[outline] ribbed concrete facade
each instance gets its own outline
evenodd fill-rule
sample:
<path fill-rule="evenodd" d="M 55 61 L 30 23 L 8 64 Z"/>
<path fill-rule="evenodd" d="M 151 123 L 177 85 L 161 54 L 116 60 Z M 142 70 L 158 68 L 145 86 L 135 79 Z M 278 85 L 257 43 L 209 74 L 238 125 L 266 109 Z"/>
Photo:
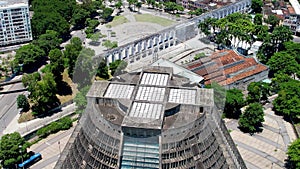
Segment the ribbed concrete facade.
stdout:
<path fill-rule="evenodd" d="M 148 67 L 139 72 L 128 73 L 120 76 L 112 81 L 98 81 L 93 84 L 87 96 L 88 100 L 88 105 L 76 128 L 62 154 L 56 166 L 57 169 L 99 168 L 104 169 L 167 169 L 171 168 L 186 169 L 202 169 L 211 168 L 215 169 L 240 168 L 246 168 L 244 163 L 232 141 L 224 124 L 214 107 L 213 90 L 209 89 L 201 89 L 194 85 L 189 83 L 188 79 L 177 75 L 173 75 L 172 68 L 164 67 Z"/>

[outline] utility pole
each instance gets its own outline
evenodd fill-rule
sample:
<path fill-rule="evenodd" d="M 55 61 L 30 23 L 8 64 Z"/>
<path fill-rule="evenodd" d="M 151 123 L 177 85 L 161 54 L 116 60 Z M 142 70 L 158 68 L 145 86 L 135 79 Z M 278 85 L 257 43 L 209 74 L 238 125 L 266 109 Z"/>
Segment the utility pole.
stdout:
<path fill-rule="evenodd" d="M 22 165 L 24 161 L 23 158 L 22 151 L 22 147 L 23 146 L 19 145 L 19 149 L 21 149 L 19 151 L 21 155 L 22 163 Z M 24 166 L 24 164 L 22 168 L 25 169 Z"/>
<path fill-rule="evenodd" d="M 60 142 L 59 140 L 58 142 L 59 150 L 61 156 Z"/>

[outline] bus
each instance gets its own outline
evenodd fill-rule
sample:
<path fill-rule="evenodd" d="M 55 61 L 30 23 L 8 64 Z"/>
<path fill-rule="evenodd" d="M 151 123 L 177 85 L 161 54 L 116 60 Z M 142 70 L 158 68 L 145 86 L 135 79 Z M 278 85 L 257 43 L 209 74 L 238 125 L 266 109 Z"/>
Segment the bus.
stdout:
<path fill-rule="evenodd" d="M 40 160 L 41 158 L 42 160 L 42 157 L 40 153 L 37 153 L 35 154 L 31 156 L 29 156 L 31 157 L 23 162 L 24 163 L 18 164 L 19 169 L 20 168 L 26 168 L 31 165 Z"/>

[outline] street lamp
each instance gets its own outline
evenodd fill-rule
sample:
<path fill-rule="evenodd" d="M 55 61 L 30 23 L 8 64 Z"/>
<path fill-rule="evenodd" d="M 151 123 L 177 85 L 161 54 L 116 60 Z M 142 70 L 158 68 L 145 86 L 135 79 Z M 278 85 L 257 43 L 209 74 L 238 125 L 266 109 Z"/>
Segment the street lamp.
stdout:
<path fill-rule="evenodd" d="M 60 142 L 59 140 L 58 142 L 59 150 L 61 156 Z"/>
<path fill-rule="evenodd" d="M 22 151 L 22 147 L 23 146 L 19 145 L 19 151 L 21 155 L 22 163 L 25 162 L 23 160 Z M 24 164 L 22 168 L 25 169 L 24 166 Z"/>

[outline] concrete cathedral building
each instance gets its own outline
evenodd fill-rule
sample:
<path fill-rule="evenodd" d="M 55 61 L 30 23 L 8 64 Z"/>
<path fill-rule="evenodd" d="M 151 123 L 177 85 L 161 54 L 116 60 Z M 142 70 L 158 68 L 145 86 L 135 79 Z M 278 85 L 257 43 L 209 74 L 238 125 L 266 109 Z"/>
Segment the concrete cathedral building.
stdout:
<path fill-rule="evenodd" d="M 26 0 L 8 0 L 4 1 L 0 1 L 0 47 L 5 46 L 23 43 L 26 42 L 31 41 L 32 39 L 31 27 L 29 13 L 28 1 Z"/>
<path fill-rule="evenodd" d="M 196 84 L 190 83 L 189 79 L 178 75 L 173 74 L 173 69 L 169 67 L 158 67 L 154 66 L 145 68 L 137 72 L 133 72 L 121 75 L 110 81 L 98 81 L 94 82 L 87 95 L 88 105 L 55 167 L 57 169 L 77 169 L 81 168 L 94 169 L 167 169 L 171 168 L 182 169 L 205 169 L 209 168 L 214 169 L 245 169 L 246 167 L 217 110 L 214 103 L 213 90 L 209 89 L 198 88 Z"/>

